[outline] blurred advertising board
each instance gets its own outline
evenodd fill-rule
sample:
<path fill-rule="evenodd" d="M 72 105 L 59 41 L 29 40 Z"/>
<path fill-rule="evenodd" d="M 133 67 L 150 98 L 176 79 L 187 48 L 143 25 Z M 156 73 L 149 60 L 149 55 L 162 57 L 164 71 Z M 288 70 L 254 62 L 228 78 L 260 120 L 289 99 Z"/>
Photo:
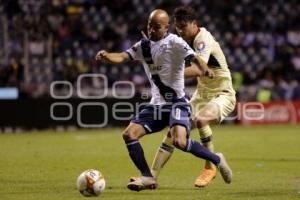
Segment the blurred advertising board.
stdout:
<path fill-rule="evenodd" d="M 255 103 L 243 102 L 239 103 L 242 108 L 242 112 L 240 114 L 240 123 L 243 125 L 266 124 L 295 124 L 300 123 L 300 101 L 274 101 L 267 103 Z"/>

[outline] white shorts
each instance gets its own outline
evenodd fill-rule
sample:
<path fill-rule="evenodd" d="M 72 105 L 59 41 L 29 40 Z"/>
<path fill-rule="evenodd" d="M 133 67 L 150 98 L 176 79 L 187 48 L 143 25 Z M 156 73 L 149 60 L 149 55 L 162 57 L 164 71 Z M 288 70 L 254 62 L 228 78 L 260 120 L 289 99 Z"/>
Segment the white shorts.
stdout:
<path fill-rule="evenodd" d="M 192 109 L 192 117 L 195 117 L 198 112 L 204 107 L 210 105 L 216 105 L 218 110 L 215 113 L 214 117 L 217 119 L 218 123 L 222 122 L 235 108 L 236 100 L 235 95 L 225 93 L 217 94 L 214 97 L 210 98 L 204 98 L 203 94 L 202 96 L 196 91 L 193 95 L 193 96 L 190 102 Z"/>

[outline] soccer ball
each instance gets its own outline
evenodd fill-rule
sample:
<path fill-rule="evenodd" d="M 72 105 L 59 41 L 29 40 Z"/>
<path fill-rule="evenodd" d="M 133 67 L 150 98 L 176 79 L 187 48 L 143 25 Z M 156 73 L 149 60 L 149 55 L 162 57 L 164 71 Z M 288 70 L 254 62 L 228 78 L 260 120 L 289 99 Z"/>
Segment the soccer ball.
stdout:
<path fill-rule="evenodd" d="M 98 196 L 104 191 L 105 187 L 105 180 L 100 171 L 93 169 L 89 169 L 81 173 L 77 179 L 77 188 L 82 195 L 85 196 L 89 197 L 92 196 Z"/>

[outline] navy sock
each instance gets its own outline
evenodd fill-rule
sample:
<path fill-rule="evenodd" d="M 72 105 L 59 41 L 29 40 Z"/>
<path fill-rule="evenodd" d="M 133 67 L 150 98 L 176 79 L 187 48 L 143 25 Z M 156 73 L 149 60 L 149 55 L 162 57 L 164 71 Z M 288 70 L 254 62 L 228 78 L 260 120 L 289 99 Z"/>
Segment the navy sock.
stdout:
<path fill-rule="evenodd" d="M 130 156 L 135 165 L 140 171 L 143 176 L 152 176 L 151 172 L 150 171 L 149 167 L 144 156 L 144 152 L 138 140 L 129 140 L 131 141 L 126 141 L 127 148 Z"/>
<path fill-rule="evenodd" d="M 215 154 L 211 152 L 206 148 L 196 141 L 189 139 L 188 138 L 187 143 L 186 151 L 191 153 L 197 157 L 202 158 L 206 160 L 210 161 L 216 165 L 218 165 L 220 162 L 220 157 Z"/>

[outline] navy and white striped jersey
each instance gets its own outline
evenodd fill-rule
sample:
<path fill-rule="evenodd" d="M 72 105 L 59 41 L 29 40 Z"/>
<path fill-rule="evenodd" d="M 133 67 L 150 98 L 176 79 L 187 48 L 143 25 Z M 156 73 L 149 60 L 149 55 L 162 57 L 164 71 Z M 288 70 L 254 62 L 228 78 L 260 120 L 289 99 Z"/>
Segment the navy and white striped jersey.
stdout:
<path fill-rule="evenodd" d="M 186 60 L 194 56 L 195 54 L 194 50 L 181 38 L 174 34 L 167 34 L 164 38 L 156 42 L 144 39 L 143 39 L 135 44 L 129 49 L 126 51 L 129 55 L 131 59 L 138 60 L 142 62 L 146 73 L 151 85 L 151 90 L 152 98 L 149 104 L 160 105 L 165 104 L 171 98 L 181 98 L 185 96 L 184 87 L 184 78 L 185 60 Z"/>

